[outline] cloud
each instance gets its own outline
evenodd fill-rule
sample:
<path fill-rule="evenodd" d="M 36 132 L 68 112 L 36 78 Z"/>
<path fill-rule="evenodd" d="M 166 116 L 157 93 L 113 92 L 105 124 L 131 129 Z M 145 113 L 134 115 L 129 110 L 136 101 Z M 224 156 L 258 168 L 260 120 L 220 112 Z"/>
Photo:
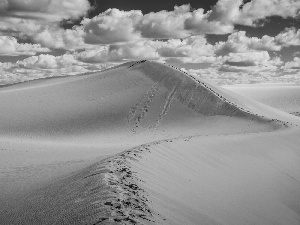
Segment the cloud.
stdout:
<path fill-rule="evenodd" d="M 90 7 L 88 0 L 64 0 L 60 1 L 56 0 L 43 0 L 39 1 L 31 0 L 26 1 L 16 0 L 0 0 L 2 3 L 0 7 L 1 12 L 0 31 L 5 32 L 6 36 L 10 34 L 19 38 L 28 38 L 33 42 L 49 48 L 58 48 L 70 50 L 89 47 L 88 45 L 118 45 L 142 41 L 145 39 L 184 39 L 193 36 L 209 34 L 225 34 L 234 32 L 234 24 L 241 24 L 253 26 L 256 21 L 278 11 L 279 15 L 285 16 L 284 12 L 280 14 L 283 9 L 274 10 L 277 6 L 274 0 L 259 1 L 253 0 L 245 4 L 240 0 L 219 0 L 215 6 L 207 12 L 200 8 L 194 10 L 189 5 L 175 6 L 173 11 L 166 11 L 152 12 L 144 15 L 140 10 L 123 11 L 118 9 L 109 9 L 93 18 L 83 18 L 80 25 L 73 28 L 65 30 L 59 27 L 59 22 L 63 19 L 77 18 L 84 15 Z M 276 40 L 279 43 L 283 43 L 283 35 L 275 40 L 273 37 L 265 36 L 261 38 L 249 38 L 242 32 L 236 32 L 229 36 L 229 40 L 225 43 L 220 43 L 218 53 L 221 54 L 231 52 L 241 52 L 249 50 L 258 50 L 279 51 L 282 47 L 276 44 Z M 279 6 L 285 7 L 290 6 L 298 7 L 298 2 L 289 0 L 285 4 L 282 0 L 277 0 Z M 263 5 L 264 7 L 269 6 L 273 10 L 271 14 L 266 11 L 262 12 L 257 11 L 258 5 Z M 160 54 L 171 54 L 166 45 L 165 51 Z M 184 52 L 177 49 L 175 54 L 185 54 Z M 292 11 L 291 16 L 295 16 L 297 10 Z M 255 8 L 257 10 L 250 14 L 250 9 Z M 289 31 L 291 36 L 296 32 Z"/>
<path fill-rule="evenodd" d="M 154 59 L 175 57 L 186 58 L 190 58 L 194 60 L 198 59 L 198 62 L 202 56 L 210 56 L 214 54 L 214 49 L 212 45 L 208 44 L 206 39 L 202 36 L 194 36 L 189 38 L 181 39 L 171 39 L 167 41 L 140 40 L 132 43 L 123 44 L 115 45 L 107 45 L 89 49 L 76 53 L 77 58 L 84 62 L 94 63 L 114 61 L 130 60 L 147 59 Z"/>
<path fill-rule="evenodd" d="M 294 57 L 293 61 L 285 63 L 284 68 L 284 69 L 299 70 L 300 70 L 300 58 L 298 57 Z"/>
<path fill-rule="evenodd" d="M 72 66 L 79 63 L 76 60 L 73 55 L 67 54 L 60 56 L 55 56 L 46 54 L 42 54 L 38 56 L 32 56 L 21 61 L 18 61 L 16 64 L 23 68 L 32 69 L 37 69 L 35 68 L 44 69 L 52 69 L 63 68 Z"/>
<path fill-rule="evenodd" d="M 187 37 L 191 35 L 191 31 L 185 29 L 184 26 L 185 20 L 191 16 L 190 10 L 191 10 L 189 5 L 183 5 L 179 7 L 175 5 L 174 11 L 168 11 L 152 12 L 141 17 L 136 29 L 141 32 L 142 37 L 149 38 L 157 38 L 161 39 L 174 38 L 183 38 Z"/>
<path fill-rule="evenodd" d="M 247 37 L 245 31 L 238 31 L 228 36 L 228 40 L 225 42 L 220 42 L 216 44 L 216 53 L 221 55 L 225 55 L 231 52 L 236 52 L 234 53 L 242 52 L 246 52 L 251 50 L 260 51 L 280 51 L 282 47 L 276 43 L 275 39 L 276 38 L 265 35 L 260 39 L 256 37 Z"/>
<path fill-rule="evenodd" d="M 72 50 L 80 48 L 89 47 L 89 46 L 84 43 L 83 34 L 84 34 L 83 30 L 79 27 L 74 28 L 65 30 L 58 27 L 58 26 L 53 25 L 51 26 L 47 26 L 43 27 L 33 35 L 28 35 L 33 41 L 49 48 L 62 49 Z"/>
<path fill-rule="evenodd" d="M 91 47 L 84 43 L 84 37 L 83 39 L 84 32 L 81 26 L 74 26 L 73 29 L 64 29 L 60 28 L 58 24 L 52 23 L 48 23 L 44 21 L 39 21 L 31 19 L 10 18 L 6 18 L 0 22 L 0 31 L 4 31 L 11 36 L 15 36 L 19 39 L 24 39 L 24 40 L 39 44 L 44 47 L 55 49 L 65 49 L 70 50 Z"/>
<path fill-rule="evenodd" d="M 166 58 L 162 58 L 161 61 L 163 61 L 169 64 L 172 64 L 176 66 L 176 67 L 190 69 L 200 69 L 216 67 L 222 63 L 222 57 L 208 56 L 200 56 L 195 58 L 189 57 L 178 57 Z"/>
<path fill-rule="evenodd" d="M 193 11 L 192 16 L 185 21 L 186 28 L 191 29 L 197 33 L 218 34 L 223 34 L 232 33 L 234 30 L 234 23 L 239 15 L 239 8 L 243 1 L 241 0 L 220 0 L 213 6 L 211 11 L 208 11 L 205 15 L 203 9 L 200 9 Z"/>
<path fill-rule="evenodd" d="M 282 62 L 280 58 L 276 57 L 272 59 L 267 51 L 259 51 L 261 52 L 253 51 L 248 51 L 250 52 L 240 53 L 230 53 L 226 56 L 223 57 L 224 63 L 228 65 L 241 66 L 245 66 L 245 67 L 261 65 L 264 66 L 277 66 L 282 64 Z"/>
<path fill-rule="evenodd" d="M 76 57 L 81 61 L 89 63 L 97 63 L 112 62 L 116 62 L 126 60 L 151 59 L 157 59 L 160 57 L 156 51 L 156 47 L 157 43 L 153 41 L 147 41 L 143 40 L 138 42 L 120 45 L 100 46 L 96 48 L 90 49 L 77 53 L 76 52 Z"/>
<path fill-rule="evenodd" d="M 288 46 L 300 46 L 300 31 L 293 28 L 286 29 L 275 37 L 271 37 L 266 35 L 260 38 L 247 36 L 245 31 L 235 31 L 236 24 L 248 26 L 257 26 L 272 16 L 279 16 L 285 18 L 299 16 L 300 2 L 295 0 L 253 0 L 249 1 L 239 0 L 220 0 L 208 11 L 201 9 L 192 9 L 190 5 L 175 6 L 170 12 L 166 10 L 144 14 L 139 10 L 124 11 L 117 9 L 109 9 L 93 18 L 84 18 L 90 7 L 88 0 L 0 0 L 0 55 L 8 55 L 12 56 L 27 55 L 32 57 L 10 64 L 0 64 L 0 82 L 13 82 L 13 75 L 20 81 L 42 77 L 70 74 L 75 74 L 100 70 L 110 65 L 130 60 L 149 59 L 173 63 L 182 67 L 195 69 L 194 73 L 201 74 L 219 83 L 226 82 L 251 82 L 255 80 L 262 81 L 285 79 L 291 79 L 292 72 L 299 68 L 299 59 L 296 54 L 293 61 L 284 64 L 279 57 L 270 57 L 279 54 L 270 52 L 277 52 Z M 230 34 L 227 41 L 217 43 L 213 45 L 208 42 L 206 34 Z M 83 16 L 81 23 L 71 29 L 64 29 L 59 26 L 62 19 L 71 20 Z M 67 54 L 60 56 L 40 54 L 51 51 L 55 53 L 67 50 Z"/>
<path fill-rule="evenodd" d="M 299 16 L 300 4 L 299 0 L 255 0 L 247 1 L 245 4 L 243 0 L 219 0 L 214 7 L 213 5 L 211 12 L 210 10 L 205 17 L 207 16 L 208 21 L 213 24 L 220 25 L 219 28 L 223 29 L 224 32 L 231 33 L 234 29 L 233 25 L 237 24 L 249 26 L 257 26 L 258 22 L 263 21 L 272 16 L 279 16 L 283 18 L 289 18 L 287 17 L 296 18 Z M 192 24 L 198 25 L 202 20 L 203 14 L 200 9 L 199 12 L 195 11 L 195 15 L 192 21 L 196 21 Z"/>
<path fill-rule="evenodd" d="M 140 33 L 136 31 L 136 28 L 138 21 L 142 16 L 142 12 L 138 10 L 127 11 L 123 11 L 116 9 L 108 9 L 106 11 L 91 19 L 85 18 L 82 22 L 83 28 L 85 32 L 85 42 L 92 44 L 105 44 L 121 42 L 130 42 L 136 40 L 140 38 Z"/>
<path fill-rule="evenodd" d="M 252 0 L 252 1 L 245 3 L 239 13 L 238 12 L 239 16 L 234 20 L 235 23 L 240 24 L 251 26 L 255 26 L 257 21 L 266 19 L 268 17 L 275 16 L 279 16 L 283 18 L 287 18 L 290 17 L 295 18 L 299 16 L 300 5 L 300 1 L 296 0 Z"/>
<path fill-rule="evenodd" d="M 45 55 L 33 56 L 27 58 L 23 60 L 18 61 L 15 63 L 0 63 L 0 85 L 17 83 L 32 80 L 49 77 L 54 77 L 70 75 L 75 75 L 84 73 L 88 73 L 105 69 L 117 64 L 108 63 L 96 64 L 92 65 L 78 61 L 75 56 L 69 54 L 65 54 L 61 56 Z"/>
<path fill-rule="evenodd" d="M 109 9 L 95 17 L 90 19 L 86 18 L 81 22 L 85 35 L 85 42 L 91 44 L 113 44 L 125 42 L 131 42 L 145 38 L 150 39 L 162 39 L 185 38 L 192 35 L 207 34 L 217 34 L 232 33 L 234 26 L 230 21 L 225 22 L 217 20 L 208 21 L 212 12 L 211 11 L 205 14 L 203 9 L 192 10 L 190 5 L 183 5 L 181 6 L 175 6 L 173 11 L 165 11 L 153 12 L 143 15 L 140 10 L 123 11 L 118 9 Z"/>
<path fill-rule="evenodd" d="M 165 42 L 161 42 L 157 50 L 160 56 L 163 57 L 188 57 L 195 58 L 201 56 L 209 56 L 214 54 L 214 50 L 212 45 L 208 44 L 206 38 L 202 36 L 193 36 L 181 40 L 179 39 L 171 39 Z"/>
<path fill-rule="evenodd" d="M 191 16 L 184 21 L 184 26 L 186 30 L 190 31 L 190 33 L 195 34 L 225 34 L 230 33 L 234 31 L 234 25 L 231 23 L 225 23 L 221 21 L 208 21 L 209 16 L 211 13 L 211 11 L 206 14 L 204 14 L 204 10 L 203 9 L 199 9 L 192 12 Z"/>
<path fill-rule="evenodd" d="M 300 30 L 296 30 L 295 28 L 288 28 L 286 29 L 275 37 L 275 40 L 280 44 L 286 47 L 291 46 L 300 46 Z"/>
<path fill-rule="evenodd" d="M 228 66 L 242 67 L 255 66 L 256 65 L 254 61 L 249 60 L 246 60 L 242 61 L 225 61 L 225 64 L 230 65 Z"/>
<path fill-rule="evenodd" d="M 63 19 L 73 19 L 77 18 L 86 14 L 90 7 L 89 0 L 25 0 L 27 1 L 21 0 L 0 0 L 0 12 L 2 16 L 6 17 L 29 18 L 41 19 L 51 21 L 59 21 Z"/>
<path fill-rule="evenodd" d="M 18 43 L 17 39 L 13 37 L 9 36 L 0 36 L 0 55 L 8 55 L 12 56 L 25 55 L 35 55 L 36 53 L 43 52 L 49 52 L 51 51 L 47 48 L 44 48 L 42 47 L 38 44 Z"/>

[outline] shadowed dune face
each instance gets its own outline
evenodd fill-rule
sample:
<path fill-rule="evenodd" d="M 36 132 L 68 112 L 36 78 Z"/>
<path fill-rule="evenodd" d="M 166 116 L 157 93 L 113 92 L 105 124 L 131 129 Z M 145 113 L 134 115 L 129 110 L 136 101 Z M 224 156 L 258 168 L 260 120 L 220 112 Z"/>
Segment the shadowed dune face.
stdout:
<path fill-rule="evenodd" d="M 0 208 L 0 223 L 7 224 L 185 224 L 238 224 L 274 224 L 279 215 L 283 218 L 291 217 L 288 224 L 297 224 L 299 220 L 299 204 L 291 200 L 291 196 L 298 194 L 299 180 L 298 174 L 300 158 L 297 149 L 299 142 L 293 142 L 299 133 L 300 119 L 296 117 L 234 94 L 223 89 L 219 88 L 170 66 L 150 61 L 139 61 L 129 63 L 91 75 L 34 81 L 2 88 L 0 92 L 0 131 L 1 137 L 0 142 L 4 150 L 0 152 L 0 166 L 0 178 L 6 182 L 0 184 L 2 190 L 10 190 L 9 196 L 3 191 L 0 195 L 0 201 L 5 202 Z M 65 163 L 77 159 L 93 160 L 97 157 L 103 158 L 88 166 L 64 175 L 57 180 L 41 185 L 44 178 L 49 174 L 61 175 L 54 169 L 37 173 L 38 168 Z M 271 201 L 275 208 L 266 211 L 266 202 Z M 11 203 L 11 195 L 20 194 L 20 198 Z M 253 200 L 257 194 L 261 199 L 258 203 Z M 22 189 L 32 189 L 29 193 L 23 194 Z M 23 184 L 24 178 L 28 178 L 30 184 Z M 287 139 L 280 143 L 281 135 Z M 269 188 L 273 188 L 271 194 L 267 193 Z M 217 202 L 223 204 L 221 209 Z M 259 212 L 264 211 L 268 217 Z M 191 181 L 191 186 L 185 187 Z M 17 168 L 19 173 L 14 175 Z M 270 154 L 269 147 L 274 154 Z M 282 154 L 282 148 L 286 155 Z"/>

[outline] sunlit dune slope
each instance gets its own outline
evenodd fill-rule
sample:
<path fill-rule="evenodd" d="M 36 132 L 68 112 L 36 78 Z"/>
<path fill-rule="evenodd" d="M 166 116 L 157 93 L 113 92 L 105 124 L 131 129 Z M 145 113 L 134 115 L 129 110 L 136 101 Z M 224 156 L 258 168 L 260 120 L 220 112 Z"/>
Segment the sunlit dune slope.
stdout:
<path fill-rule="evenodd" d="M 5 174 L 13 174 L 16 169 L 27 165 L 32 176 L 31 191 L 10 204 L 11 195 L 19 191 L 11 186 L 25 188 L 24 177 L 29 177 L 25 169 L 8 182 L 0 184 L 1 190 L 11 190 L 10 195 L 4 196 L 5 203 L 0 207 L 0 223 L 7 224 L 231 224 L 277 224 L 296 224 L 300 221 L 299 204 L 299 174 L 300 169 L 299 134 L 300 118 L 243 97 L 221 88 L 217 87 L 168 65 L 150 61 L 140 61 L 127 63 L 95 74 L 33 81 L 0 89 L 0 125 L 1 143 L 5 148 L 1 162 L 5 167 Z M 53 154 L 55 163 L 63 163 L 76 158 L 94 159 L 102 155 L 102 159 L 45 184 L 37 185 L 48 173 L 37 173 L 37 167 L 29 167 L 34 163 L 39 163 L 41 167 L 46 166 Z M 35 156 L 44 151 L 42 155 L 28 159 L 28 152 Z M 52 169 L 50 173 L 55 174 L 58 170 Z M 16 159 L 16 155 L 23 156 Z"/>
<path fill-rule="evenodd" d="M 223 116 L 241 118 L 259 118 L 252 115 L 264 116 L 268 119 L 276 119 L 297 124 L 298 119 L 277 113 L 257 103 L 240 99 L 233 94 L 212 86 L 200 80 L 168 66 L 149 61 L 144 62 L 126 63 L 116 68 L 92 75 L 35 81 L 0 89 L 0 100 L 2 107 L 0 108 L 1 134 L 13 137 L 25 137 L 60 140 L 82 138 L 80 142 L 89 141 L 97 136 L 100 141 L 111 139 L 111 134 L 122 137 L 125 132 L 134 132 L 138 130 L 148 131 L 172 123 L 178 125 L 191 118 L 198 118 L 200 122 L 204 116 Z"/>

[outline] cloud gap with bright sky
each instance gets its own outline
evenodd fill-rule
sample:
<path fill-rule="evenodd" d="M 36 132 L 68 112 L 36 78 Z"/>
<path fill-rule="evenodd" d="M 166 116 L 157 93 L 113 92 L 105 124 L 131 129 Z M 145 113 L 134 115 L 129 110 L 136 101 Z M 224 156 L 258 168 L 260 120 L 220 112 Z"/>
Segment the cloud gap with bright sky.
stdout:
<path fill-rule="evenodd" d="M 234 0 L 190 1 L 176 0 L 165 3 L 156 0 L 148 3 L 132 0 L 126 1 L 116 0 L 112 1 L 102 0 L 0 0 L 0 85 L 8 84 L 46 77 L 73 75 L 98 71 L 127 61 L 147 59 L 168 63 L 220 85 L 224 84 L 247 83 L 300 83 L 300 0 Z"/>

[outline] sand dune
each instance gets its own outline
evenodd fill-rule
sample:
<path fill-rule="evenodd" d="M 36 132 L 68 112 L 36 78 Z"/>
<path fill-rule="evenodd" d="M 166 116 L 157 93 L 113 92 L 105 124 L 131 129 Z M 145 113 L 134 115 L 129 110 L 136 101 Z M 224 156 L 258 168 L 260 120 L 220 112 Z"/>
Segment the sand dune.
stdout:
<path fill-rule="evenodd" d="M 287 112 L 294 114 L 299 115 L 300 111 L 300 85 L 292 84 L 253 84 L 249 85 L 234 85 L 224 86 L 224 88 L 239 94 L 243 96 L 248 97 L 260 102 Z"/>
<path fill-rule="evenodd" d="M 40 80 L 0 88 L 0 132 L 1 136 L 0 169 L 1 187 L 0 200 L 5 203 L 0 207 L 0 223 L 7 224 L 300 224 L 300 167 L 299 134 L 300 118 L 213 85 L 170 66 L 150 61 L 138 61 L 125 64 L 96 74 Z"/>

